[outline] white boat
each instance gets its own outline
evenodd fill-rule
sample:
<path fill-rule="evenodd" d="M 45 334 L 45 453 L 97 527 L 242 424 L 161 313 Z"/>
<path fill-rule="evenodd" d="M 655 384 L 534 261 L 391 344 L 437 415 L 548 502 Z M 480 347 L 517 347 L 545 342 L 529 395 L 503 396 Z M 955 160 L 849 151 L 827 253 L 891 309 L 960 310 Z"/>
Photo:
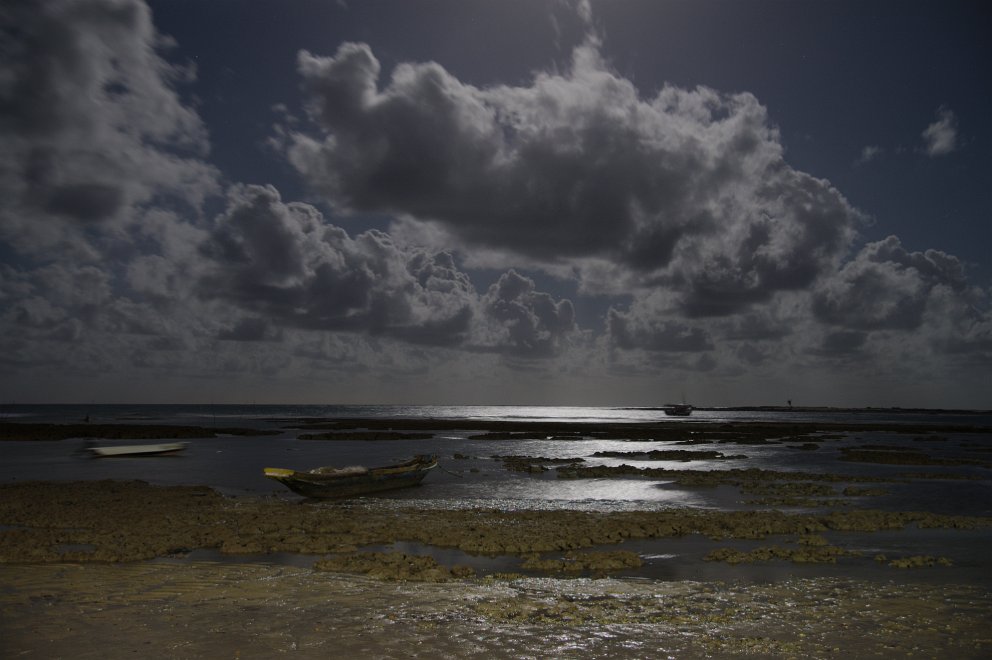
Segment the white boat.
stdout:
<path fill-rule="evenodd" d="M 188 443 L 184 442 L 177 442 L 175 443 L 168 443 L 133 445 L 101 446 L 87 446 L 86 449 L 95 456 L 100 457 L 127 456 L 146 456 L 165 455 L 177 453 L 185 449 Z"/>

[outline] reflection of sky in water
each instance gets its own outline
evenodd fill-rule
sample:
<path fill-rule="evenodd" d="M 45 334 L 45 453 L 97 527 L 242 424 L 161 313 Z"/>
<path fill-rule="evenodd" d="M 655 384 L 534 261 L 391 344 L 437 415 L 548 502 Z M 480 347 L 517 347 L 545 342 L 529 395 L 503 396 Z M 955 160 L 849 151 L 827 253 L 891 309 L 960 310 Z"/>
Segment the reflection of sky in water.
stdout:
<path fill-rule="evenodd" d="M 480 505 L 479 500 L 516 501 L 515 509 L 526 501 L 530 507 L 537 501 L 548 504 L 553 508 L 569 508 L 577 504 L 598 505 L 605 508 L 624 508 L 635 503 L 642 508 L 653 508 L 659 505 L 666 507 L 683 506 L 700 506 L 703 499 L 687 491 L 658 488 L 656 481 L 637 479 L 583 479 L 579 480 L 561 479 L 520 479 L 495 482 L 477 482 L 464 484 L 461 488 L 451 487 L 444 494 L 454 499 L 476 500 L 475 505 Z"/>

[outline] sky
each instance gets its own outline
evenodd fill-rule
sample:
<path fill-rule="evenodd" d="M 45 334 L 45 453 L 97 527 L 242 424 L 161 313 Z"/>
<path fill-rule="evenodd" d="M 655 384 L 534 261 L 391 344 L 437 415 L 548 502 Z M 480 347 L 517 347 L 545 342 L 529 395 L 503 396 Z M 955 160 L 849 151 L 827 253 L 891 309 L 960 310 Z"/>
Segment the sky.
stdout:
<path fill-rule="evenodd" d="M 0 12 L 0 403 L 350 403 L 652 406 L 683 399 L 702 406 L 759 405 L 992 408 L 992 8 L 979 1 L 793 0 L 11 0 Z"/>

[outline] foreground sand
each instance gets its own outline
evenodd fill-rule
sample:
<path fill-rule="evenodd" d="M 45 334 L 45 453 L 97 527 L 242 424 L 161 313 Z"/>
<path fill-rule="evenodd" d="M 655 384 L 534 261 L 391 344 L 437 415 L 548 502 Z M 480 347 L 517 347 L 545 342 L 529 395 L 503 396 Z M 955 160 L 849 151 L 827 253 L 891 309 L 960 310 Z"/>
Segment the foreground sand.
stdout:
<path fill-rule="evenodd" d="M 130 564 L 0 566 L 0 653 L 3 657 L 76 658 L 270 658 L 292 653 L 293 657 L 436 658 L 569 658 L 720 657 L 737 656 L 797 658 L 856 657 L 987 657 L 992 648 L 989 593 L 973 587 L 858 582 L 840 579 L 789 580 L 767 585 L 570 579 L 470 580 L 443 584 L 399 583 L 292 568 L 255 565 L 134 563 Z"/>

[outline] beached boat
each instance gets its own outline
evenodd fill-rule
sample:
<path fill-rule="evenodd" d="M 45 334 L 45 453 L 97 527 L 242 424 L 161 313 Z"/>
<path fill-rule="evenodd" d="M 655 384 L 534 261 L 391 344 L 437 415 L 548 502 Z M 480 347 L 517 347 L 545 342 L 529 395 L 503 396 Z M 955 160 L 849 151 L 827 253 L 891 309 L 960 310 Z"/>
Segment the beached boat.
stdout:
<path fill-rule="evenodd" d="M 156 456 L 174 454 L 183 451 L 188 443 L 182 442 L 174 443 L 145 444 L 137 445 L 98 446 L 90 444 L 84 448 L 93 455 L 99 457 L 132 456 Z"/>
<path fill-rule="evenodd" d="M 683 403 L 681 404 L 671 404 L 665 405 L 662 409 L 667 416 L 691 416 L 693 409 L 693 405 Z"/>
<path fill-rule="evenodd" d="M 281 468 L 264 468 L 264 475 L 281 483 L 298 494 L 313 498 L 339 498 L 355 496 L 418 485 L 431 469 L 437 466 L 437 456 L 419 455 L 400 464 L 370 468 L 362 466 L 356 466 L 340 468 L 328 467 L 321 467 L 306 471 L 299 471 Z"/>

